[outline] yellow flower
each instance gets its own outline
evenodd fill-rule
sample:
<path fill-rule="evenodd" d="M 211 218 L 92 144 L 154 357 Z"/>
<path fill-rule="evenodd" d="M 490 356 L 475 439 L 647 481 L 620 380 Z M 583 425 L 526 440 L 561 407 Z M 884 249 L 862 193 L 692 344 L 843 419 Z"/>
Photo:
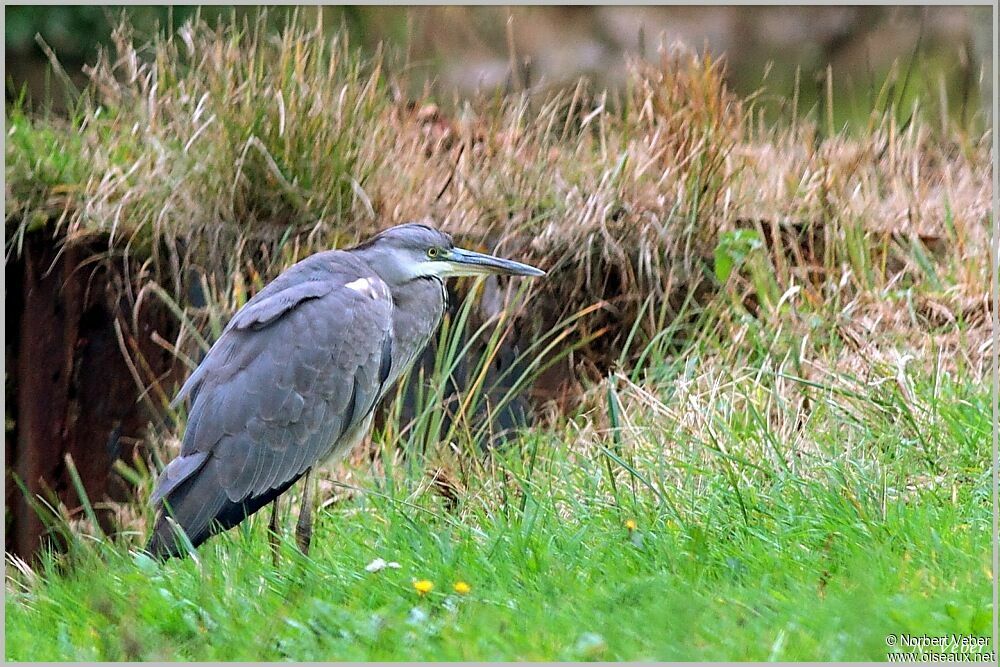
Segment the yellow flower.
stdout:
<path fill-rule="evenodd" d="M 463 595 L 468 594 L 471 590 L 471 586 L 467 583 L 463 581 L 457 581 L 453 587 L 455 592 Z"/>
<path fill-rule="evenodd" d="M 629 531 L 633 531 L 637 529 L 637 522 L 633 519 L 629 519 L 625 521 L 625 526 Z"/>
<path fill-rule="evenodd" d="M 420 595 L 424 595 L 430 592 L 434 589 L 434 583 L 428 580 L 418 580 L 413 582 L 413 587 Z"/>

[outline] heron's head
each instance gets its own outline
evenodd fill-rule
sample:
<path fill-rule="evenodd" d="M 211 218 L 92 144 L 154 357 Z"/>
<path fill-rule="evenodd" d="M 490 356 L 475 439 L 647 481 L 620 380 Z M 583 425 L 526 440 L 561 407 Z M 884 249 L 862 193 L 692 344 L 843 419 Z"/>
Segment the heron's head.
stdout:
<path fill-rule="evenodd" d="M 441 279 L 463 276 L 494 275 L 543 276 L 545 272 L 531 266 L 511 260 L 456 247 L 450 235 L 420 223 L 406 223 L 385 230 L 356 248 L 365 254 L 373 268 L 388 282 L 397 284 L 420 278 L 436 277 Z"/>

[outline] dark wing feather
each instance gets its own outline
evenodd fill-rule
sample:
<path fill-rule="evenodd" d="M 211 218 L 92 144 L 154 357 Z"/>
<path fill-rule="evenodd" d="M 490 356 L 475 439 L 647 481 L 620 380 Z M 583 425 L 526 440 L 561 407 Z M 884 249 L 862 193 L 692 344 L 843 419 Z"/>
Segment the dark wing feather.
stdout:
<path fill-rule="evenodd" d="M 321 253 L 296 266 L 334 254 L 335 262 L 327 261 L 322 273 L 308 266 L 308 281 L 302 289 L 285 279 L 285 289 L 271 289 L 271 285 L 249 302 L 235 317 L 181 392 L 194 396 L 180 456 L 165 469 L 154 493 L 196 546 L 220 528 L 228 528 L 263 506 L 262 498 L 272 499 L 277 488 L 283 490 L 330 453 L 341 438 L 364 421 L 380 398 L 387 350 L 391 350 L 392 302 L 386 285 L 365 266 L 345 253 Z M 165 518 L 161 516 L 148 550 L 165 556 L 180 553 Z M 367 280 L 367 290 L 350 286 L 360 279 Z M 286 277 L 292 268 L 272 284 Z"/>

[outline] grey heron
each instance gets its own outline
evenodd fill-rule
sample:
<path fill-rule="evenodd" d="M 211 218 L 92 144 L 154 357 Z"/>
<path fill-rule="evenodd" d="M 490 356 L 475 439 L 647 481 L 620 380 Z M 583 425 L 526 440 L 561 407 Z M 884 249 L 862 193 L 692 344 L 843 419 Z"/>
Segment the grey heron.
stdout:
<path fill-rule="evenodd" d="M 418 222 L 391 227 L 351 249 L 319 252 L 291 266 L 247 302 L 234 316 L 173 401 L 191 401 L 180 453 L 162 470 L 151 498 L 159 513 L 146 552 L 161 558 L 186 555 L 181 530 L 195 548 L 217 532 L 231 528 L 272 502 L 272 538 L 276 527 L 278 497 L 303 477 L 306 485 L 295 533 L 299 547 L 307 553 L 312 532 L 308 479 L 314 467 L 351 450 L 368 431 L 376 407 L 397 379 L 412 365 L 439 325 L 446 306 L 445 279 L 458 276 L 498 274 L 541 277 L 544 272 L 526 264 L 455 247 L 449 235 Z"/>

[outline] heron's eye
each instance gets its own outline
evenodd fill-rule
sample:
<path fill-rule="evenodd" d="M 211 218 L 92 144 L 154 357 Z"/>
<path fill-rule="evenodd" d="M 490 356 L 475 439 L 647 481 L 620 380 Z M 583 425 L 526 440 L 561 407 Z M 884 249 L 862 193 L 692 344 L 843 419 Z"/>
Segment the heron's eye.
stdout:
<path fill-rule="evenodd" d="M 427 254 L 428 258 L 435 259 L 440 255 L 440 250 L 436 247 L 432 247 L 427 250 Z"/>

